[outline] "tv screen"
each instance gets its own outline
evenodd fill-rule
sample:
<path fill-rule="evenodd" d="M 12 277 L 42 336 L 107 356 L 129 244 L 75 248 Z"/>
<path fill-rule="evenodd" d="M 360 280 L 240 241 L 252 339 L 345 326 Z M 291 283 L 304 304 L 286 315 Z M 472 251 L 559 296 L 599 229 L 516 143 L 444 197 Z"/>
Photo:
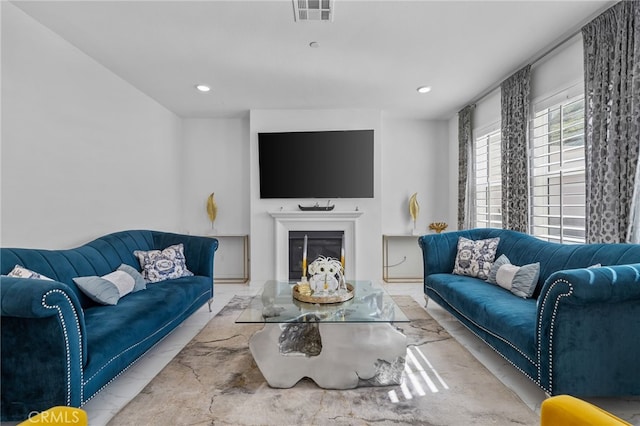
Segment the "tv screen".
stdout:
<path fill-rule="evenodd" d="M 373 198 L 374 164 L 374 130 L 348 130 L 346 131 L 328 131 L 259 133 L 259 177 L 261 198 Z"/>

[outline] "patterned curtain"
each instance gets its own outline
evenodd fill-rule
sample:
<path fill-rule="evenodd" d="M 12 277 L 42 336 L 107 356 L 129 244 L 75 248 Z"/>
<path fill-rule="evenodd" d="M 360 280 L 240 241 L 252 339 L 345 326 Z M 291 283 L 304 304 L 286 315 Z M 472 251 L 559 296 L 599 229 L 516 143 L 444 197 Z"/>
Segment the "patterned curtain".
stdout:
<path fill-rule="evenodd" d="M 501 131 L 502 143 L 501 147 L 502 201 L 502 228 L 528 233 L 529 202 L 528 198 L 529 192 L 527 134 L 529 116 L 530 80 L 530 65 L 528 65 L 501 83 Z"/>
<path fill-rule="evenodd" d="M 471 176 L 470 170 L 473 163 L 473 158 L 472 119 L 473 111 L 476 105 L 469 105 L 458 112 L 459 165 L 458 182 L 458 230 L 469 229 L 472 224 L 472 220 L 471 216 L 472 212 L 471 205 L 472 201 L 470 180 Z"/>
<path fill-rule="evenodd" d="M 585 84 L 586 213 L 586 240 L 590 243 L 604 242 L 608 243 L 625 242 L 632 234 L 632 209 L 634 194 L 634 184 L 637 172 L 640 140 L 640 1 L 624 1 L 615 5 L 583 27 Z"/>

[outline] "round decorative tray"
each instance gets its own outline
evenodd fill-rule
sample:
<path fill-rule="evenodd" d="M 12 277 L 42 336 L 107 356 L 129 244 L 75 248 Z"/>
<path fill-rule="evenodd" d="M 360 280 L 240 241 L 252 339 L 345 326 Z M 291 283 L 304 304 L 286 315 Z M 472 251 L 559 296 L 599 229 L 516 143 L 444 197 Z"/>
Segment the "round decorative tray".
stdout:
<path fill-rule="evenodd" d="M 293 298 L 301 302 L 323 304 L 339 303 L 347 301 L 354 297 L 354 288 L 352 284 L 347 283 L 347 292 L 345 293 L 325 296 L 315 296 L 311 294 L 306 291 L 301 292 L 299 288 L 300 284 L 294 285 L 292 292 Z"/>

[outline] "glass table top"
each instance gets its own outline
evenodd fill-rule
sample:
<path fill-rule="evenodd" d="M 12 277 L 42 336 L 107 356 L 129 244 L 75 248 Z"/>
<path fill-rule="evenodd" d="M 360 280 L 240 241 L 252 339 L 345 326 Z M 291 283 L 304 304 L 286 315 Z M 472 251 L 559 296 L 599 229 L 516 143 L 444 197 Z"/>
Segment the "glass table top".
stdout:
<path fill-rule="evenodd" d="M 295 282 L 267 281 L 259 295 L 252 298 L 248 306 L 237 319 L 235 323 L 276 323 L 299 322 L 350 323 L 372 323 L 409 322 L 409 320 L 387 292 L 380 285 L 367 281 L 349 281 L 354 288 L 354 298 L 344 302 L 331 304 L 317 304 L 301 302 L 293 298 L 292 293 Z"/>

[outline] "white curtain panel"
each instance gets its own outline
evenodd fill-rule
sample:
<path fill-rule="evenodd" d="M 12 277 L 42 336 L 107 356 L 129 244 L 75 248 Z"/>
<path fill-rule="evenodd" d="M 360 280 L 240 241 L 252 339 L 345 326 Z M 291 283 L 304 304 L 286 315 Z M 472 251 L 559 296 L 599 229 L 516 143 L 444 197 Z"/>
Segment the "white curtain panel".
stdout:
<path fill-rule="evenodd" d="M 634 192 L 631 207 L 631 214 L 629 232 L 626 242 L 640 244 L 640 163 L 639 161 L 636 170 L 636 174 L 634 188 Z"/>

